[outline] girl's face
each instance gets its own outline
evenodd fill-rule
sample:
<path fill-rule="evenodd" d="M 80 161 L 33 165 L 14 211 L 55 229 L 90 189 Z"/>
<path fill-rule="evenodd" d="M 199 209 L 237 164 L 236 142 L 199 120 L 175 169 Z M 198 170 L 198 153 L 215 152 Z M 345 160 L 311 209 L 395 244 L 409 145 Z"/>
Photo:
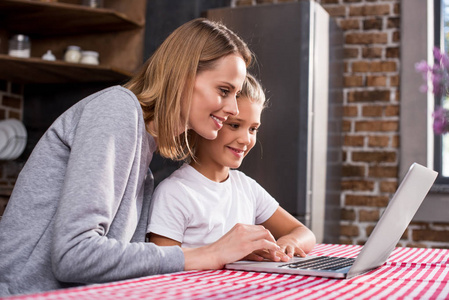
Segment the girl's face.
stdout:
<path fill-rule="evenodd" d="M 242 57 L 236 54 L 232 54 L 217 60 L 215 68 L 203 71 L 196 76 L 188 123 L 188 127 L 193 130 L 205 139 L 215 139 L 219 130 L 223 127 L 223 124 L 229 116 L 234 116 L 238 114 L 236 98 L 242 87 L 246 74 L 246 65 Z"/>
<path fill-rule="evenodd" d="M 200 166 L 207 167 L 207 171 L 203 170 L 205 176 L 211 178 L 208 174 L 212 174 L 225 171 L 227 176 L 227 172 L 229 168 L 238 168 L 241 164 L 244 158 L 253 147 L 256 142 L 257 131 L 260 125 L 260 119 L 262 108 L 261 104 L 251 102 L 248 98 L 239 98 L 239 114 L 236 116 L 232 116 L 227 119 L 215 140 L 210 140 L 200 139 L 197 147 L 197 156 Z"/>

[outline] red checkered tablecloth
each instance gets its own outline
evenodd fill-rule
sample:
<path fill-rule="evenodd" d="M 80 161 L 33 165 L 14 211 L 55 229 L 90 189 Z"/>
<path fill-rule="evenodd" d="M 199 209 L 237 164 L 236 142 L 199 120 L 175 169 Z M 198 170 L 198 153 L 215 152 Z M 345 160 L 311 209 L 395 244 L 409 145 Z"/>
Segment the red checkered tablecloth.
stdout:
<path fill-rule="evenodd" d="M 204 271 L 193 271 L 162 275 L 150 276 L 131 280 L 87 286 L 37 294 L 11 297 L 10 300 L 68 299 L 211 299 L 321 299 L 449 299 L 449 249 L 396 248 L 388 260 L 383 266 L 364 275 L 347 280 L 325 278 L 306 276 L 273 274 L 226 270 Z M 318 255 L 332 255 L 346 257 L 355 257 L 360 250 L 361 246 L 318 244 L 311 254 Z"/>

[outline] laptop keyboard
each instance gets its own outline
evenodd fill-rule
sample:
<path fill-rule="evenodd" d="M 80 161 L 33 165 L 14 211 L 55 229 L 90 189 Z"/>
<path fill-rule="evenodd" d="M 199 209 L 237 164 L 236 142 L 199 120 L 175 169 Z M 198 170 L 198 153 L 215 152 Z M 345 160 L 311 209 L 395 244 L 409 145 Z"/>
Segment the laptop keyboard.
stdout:
<path fill-rule="evenodd" d="M 355 262 L 355 258 L 330 257 L 325 256 L 321 256 L 303 261 L 285 264 L 278 266 L 281 267 L 287 267 L 293 269 L 304 269 L 325 270 L 337 270 L 346 267 L 350 266 Z"/>

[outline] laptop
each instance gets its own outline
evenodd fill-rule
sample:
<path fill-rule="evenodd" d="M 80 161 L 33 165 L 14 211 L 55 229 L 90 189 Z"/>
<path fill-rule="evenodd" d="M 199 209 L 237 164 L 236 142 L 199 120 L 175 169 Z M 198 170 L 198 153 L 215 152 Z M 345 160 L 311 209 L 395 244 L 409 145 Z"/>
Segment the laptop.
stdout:
<path fill-rule="evenodd" d="M 370 236 L 356 258 L 347 258 L 324 256 L 314 256 L 310 255 L 304 258 L 298 257 L 294 257 L 287 262 L 276 262 L 264 261 L 260 262 L 250 261 L 238 261 L 225 266 L 226 269 L 250 271 L 274 273 L 281 273 L 347 279 L 357 276 L 379 267 L 384 264 L 394 249 L 431 187 L 436 179 L 438 173 L 417 163 L 413 163 L 398 188 L 385 210 Z"/>

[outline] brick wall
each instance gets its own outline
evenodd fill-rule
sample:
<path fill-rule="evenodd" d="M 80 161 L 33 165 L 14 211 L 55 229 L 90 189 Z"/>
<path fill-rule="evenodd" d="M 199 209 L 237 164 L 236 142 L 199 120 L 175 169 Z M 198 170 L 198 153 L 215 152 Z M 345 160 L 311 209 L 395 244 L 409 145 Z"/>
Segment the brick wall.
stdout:
<path fill-rule="evenodd" d="M 364 244 L 398 185 L 399 147 L 399 83 L 400 61 L 399 53 L 400 41 L 400 0 L 319 0 L 321 4 L 344 30 L 345 40 L 345 81 L 344 100 L 345 110 L 343 123 L 344 133 L 344 144 L 343 148 L 344 160 L 342 186 L 341 243 Z M 399 244 L 403 246 L 449 248 L 449 224 L 437 223 L 412 222 L 404 234 Z"/>
<path fill-rule="evenodd" d="M 344 30 L 345 42 L 344 106 L 345 105 L 343 124 L 344 133 L 343 160 L 341 241 L 342 243 L 363 244 L 366 240 L 398 185 L 399 115 L 399 81 L 400 61 L 399 57 L 400 33 L 399 23 L 400 19 L 399 1 L 321 0 L 323 6 Z"/>
<path fill-rule="evenodd" d="M 0 120 L 11 118 L 22 120 L 23 108 L 23 86 L 19 84 L 15 84 L 4 80 L 0 80 Z M 19 159 L 12 161 L 6 161 L 0 160 L 0 216 L 2 215 L 17 177 L 23 166 L 24 162 Z"/>
<path fill-rule="evenodd" d="M 344 114 L 342 127 L 344 132 L 342 193 L 341 200 L 341 231 L 340 242 L 350 244 L 364 244 L 398 185 L 399 149 L 399 83 L 400 61 L 399 53 L 400 41 L 400 0 L 317 0 L 344 31 L 344 60 L 345 64 L 344 79 Z M 401 246 L 434 247 L 449 247 L 449 224 L 415 223 L 409 226 L 400 242 Z M 264 3 L 272 3 L 291 2 L 296 0 L 235 0 L 233 5 L 256 5 Z"/>

